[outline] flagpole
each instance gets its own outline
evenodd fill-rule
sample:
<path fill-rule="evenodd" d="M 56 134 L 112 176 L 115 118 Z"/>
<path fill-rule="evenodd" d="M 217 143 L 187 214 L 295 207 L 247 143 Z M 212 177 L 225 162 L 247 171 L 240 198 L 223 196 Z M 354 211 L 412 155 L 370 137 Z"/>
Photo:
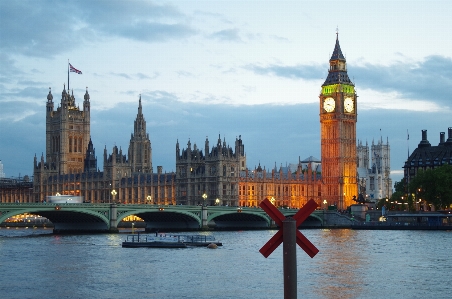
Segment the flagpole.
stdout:
<path fill-rule="evenodd" d="M 410 155 L 409 152 L 409 133 L 407 128 L 407 142 L 408 156 L 408 160 Z"/>
<path fill-rule="evenodd" d="M 67 64 L 68 68 L 68 93 L 70 89 L 69 88 L 69 58 L 68 61 L 68 66 Z"/>

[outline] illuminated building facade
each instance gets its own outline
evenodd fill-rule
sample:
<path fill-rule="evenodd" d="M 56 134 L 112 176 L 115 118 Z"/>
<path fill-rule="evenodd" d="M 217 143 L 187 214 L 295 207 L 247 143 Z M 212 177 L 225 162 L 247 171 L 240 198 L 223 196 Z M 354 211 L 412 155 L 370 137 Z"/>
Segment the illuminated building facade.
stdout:
<path fill-rule="evenodd" d="M 24 177 L 12 178 L 0 178 L 0 203 L 20 203 L 33 202 L 33 183 L 26 174 Z"/>
<path fill-rule="evenodd" d="M 327 77 L 322 87 L 319 98 L 320 104 L 321 150 L 322 172 L 322 198 L 327 201 L 329 205 L 337 205 L 338 209 L 344 210 L 353 203 L 353 196 L 358 196 L 357 183 L 357 163 L 356 140 L 357 104 L 357 95 L 355 91 L 355 86 L 349 78 L 347 72 L 346 60 L 343 55 L 337 38 L 333 53 L 329 62 L 330 66 Z"/>
<path fill-rule="evenodd" d="M 226 145 L 226 141 L 221 139 L 219 135 L 216 145 L 210 149 L 208 137 L 205 141 L 204 153 L 194 144 L 193 150 L 189 140 L 187 144 L 187 148 L 181 151 L 178 140 L 176 145 L 177 195 L 177 203 L 187 205 L 219 205 L 238 206 L 239 175 L 241 171 L 246 170 L 246 157 L 241 136 L 235 140 L 235 147 L 232 148 Z"/>
<path fill-rule="evenodd" d="M 277 207 L 296 208 L 300 208 L 307 203 L 308 200 L 314 199 L 320 207 L 322 204 L 321 187 L 322 185 L 320 173 L 316 169 L 312 167 L 312 163 L 308 163 L 304 170 L 300 162 L 294 171 L 289 167 L 285 167 L 275 168 L 268 172 L 264 169 L 262 169 L 260 165 L 252 171 L 247 169 L 241 172 L 239 188 L 239 206 L 254 207 L 259 206 L 260 202 L 267 198 Z"/>

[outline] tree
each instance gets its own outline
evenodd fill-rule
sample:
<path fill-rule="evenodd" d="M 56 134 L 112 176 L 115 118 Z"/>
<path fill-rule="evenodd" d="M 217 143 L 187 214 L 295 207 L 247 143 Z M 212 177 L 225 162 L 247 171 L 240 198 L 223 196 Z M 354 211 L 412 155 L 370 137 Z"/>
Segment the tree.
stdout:
<path fill-rule="evenodd" d="M 397 210 L 404 209 L 405 205 L 402 207 L 399 205 L 395 203 L 405 201 L 401 199 L 406 197 L 406 183 L 404 178 L 402 178 L 399 182 L 395 182 L 394 187 L 394 192 L 391 196 L 390 198 L 386 199 L 387 198 L 380 199 L 377 203 L 378 210 L 379 209 L 386 205 L 386 208 L 392 210 Z"/>
<path fill-rule="evenodd" d="M 434 169 L 420 170 L 418 173 L 410 183 L 409 186 L 410 193 L 418 195 L 416 196 L 416 200 L 422 199 L 435 206 L 435 209 L 441 209 L 444 207 L 450 207 L 452 200 L 452 165 L 444 165 Z"/>

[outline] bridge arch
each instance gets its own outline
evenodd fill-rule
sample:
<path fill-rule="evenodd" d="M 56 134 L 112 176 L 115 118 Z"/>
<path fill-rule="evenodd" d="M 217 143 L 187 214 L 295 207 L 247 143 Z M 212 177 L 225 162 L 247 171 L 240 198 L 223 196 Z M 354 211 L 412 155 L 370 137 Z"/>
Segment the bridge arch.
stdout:
<path fill-rule="evenodd" d="M 37 204 L 32 206 L 28 205 L 27 206 L 15 205 L 3 206 L 0 212 L 0 223 L 3 222 L 10 217 L 26 213 L 39 215 L 50 220 L 54 226 L 54 232 L 89 231 L 108 231 L 110 227 L 109 212 L 109 207 L 100 207 L 97 209 L 86 209 L 86 206 L 83 206 L 71 204 Z"/>
<path fill-rule="evenodd" d="M 215 223 L 215 229 L 251 228 L 267 228 L 271 226 L 271 221 L 269 217 L 265 215 L 260 211 L 258 212 L 249 210 L 245 210 L 239 209 L 240 210 L 218 211 L 208 213 L 207 219 L 208 223 Z"/>
<path fill-rule="evenodd" d="M 202 220 L 200 216 L 201 212 L 195 212 L 186 210 L 157 207 L 146 207 L 138 209 L 130 209 L 130 207 L 118 207 L 117 219 L 118 223 L 128 216 L 134 215 L 143 219 L 146 225 L 146 231 L 167 230 L 196 230 L 202 227 Z"/>

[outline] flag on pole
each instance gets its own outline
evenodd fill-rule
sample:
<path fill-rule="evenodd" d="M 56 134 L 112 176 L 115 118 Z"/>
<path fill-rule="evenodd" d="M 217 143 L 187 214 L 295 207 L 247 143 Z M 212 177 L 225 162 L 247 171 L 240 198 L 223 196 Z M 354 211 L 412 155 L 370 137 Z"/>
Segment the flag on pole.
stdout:
<path fill-rule="evenodd" d="M 74 72 L 78 74 L 82 74 L 83 73 L 79 70 L 75 68 L 69 63 L 70 71 L 70 72 Z"/>

